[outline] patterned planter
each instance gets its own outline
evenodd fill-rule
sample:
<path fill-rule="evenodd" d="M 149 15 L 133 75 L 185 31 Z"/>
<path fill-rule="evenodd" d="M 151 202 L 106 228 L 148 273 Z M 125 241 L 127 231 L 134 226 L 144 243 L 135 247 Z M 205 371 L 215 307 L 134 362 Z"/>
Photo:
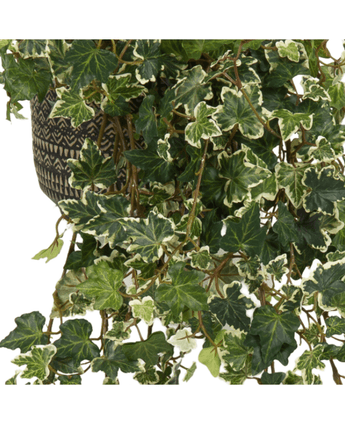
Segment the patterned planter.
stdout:
<path fill-rule="evenodd" d="M 56 96 L 55 92 L 49 91 L 45 99 L 40 104 L 36 96 L 31 102 L 32 131 L 34 163 L 40 187 L 49 198 L 56 203 L 63 199 L 79 199 L 82 191 L 71 188 L 68 183 L 68 179 L 70 175 L 70 170 L 66 162 L 68 158 L 78 159 L 85 138 L 89 138 L 96 142 L 98 137 L 102 121 L 102 113 L 97 113 L 93 119 L 82 124 L 76 129 L 71 126 L 70 119 L 61 117 L 57 118 L 48 119 L 51 109 L 51 103 L 55 100 Z M 113 122 L 109 121 L 105 129 L 101 148 L 104 158 L 112 154 L 116 134 Z M 122 170 L 118 176 L 116 184 L 116 189 L 120 190 L 125 181 L 125 170 Z"/>

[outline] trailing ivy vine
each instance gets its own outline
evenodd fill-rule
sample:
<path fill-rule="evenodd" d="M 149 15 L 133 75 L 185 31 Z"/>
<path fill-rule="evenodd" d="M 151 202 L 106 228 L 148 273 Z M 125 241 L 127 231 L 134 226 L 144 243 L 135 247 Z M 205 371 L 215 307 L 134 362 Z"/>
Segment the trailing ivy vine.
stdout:
<path fill-rule="evenodd" d="M 16 328 L 0 341 L 0 346 L 21 352 L 12 362 L 21 367 L 20 378 L 35 378 L 35 384 L 81 384 L 85 372 L 104 372 L 104 384 L 119 384 L 122 373 L 129 373 L 141 384 L 177 384 L 190 379 L 198 366 L 206 366 L 211 374 L 231 384 L 242 384 L 249 378 L 261 384 L 323 384 L 319 372 L 329 360 L 336 385 L 345 378 L 337 369 L 345 359 L 345 187 L 343 144 L 345 140 L 345 92 L 342 78 L 345 68 L 345 53 L 335 59 L 328 50 L 326 40 L 0 40 L 0 52 L 3 68 L 0 80 L 8 94 L 7 119 L 20 118 L 21 102 L 38 96 L 40 102 L 51 89 L 58 95 L 49 117 L 68 117 L 75 128 L 101 111 L 104 119 L 96 143 L 86 138 L 78 159 L 68 159 L 71 187 L 80 191 L 80 200 L 60 200 L 61 217 L 56 224 L 56 240 L 34 257 L 50 260 L 59 254 L 64 241 L 58 225 L 64 220 L 73 225 L 73 236 L 61 279 L 52 290 L 54 300 L 49 318 L 34 310 L 15 319 Z M 101 151 L 106 123 L 111 121 L 116 132 L 113 156 L 104 157 Z M 99 338 L 91 337 L 92 324 L 83 317 L 88 310 L 99 314 L 101 326 Z M 197 347 L 196 338 L 204 341 L 196 363 L 185 367 L 189 352 Z M 299 345 L 304 349 L 294 364 L 288 359 Z M 120 169 L 127 177 L 121 189 L 115 188 Z M 297 91 L 294 77 L 301 77 L 302 95 Z M 276 371 L 277 362 L 290 368 L 284 372 Z M 16 384 L 18 373 L 5 384 Z M 137 333 L 140 341 L 131 341 L 132 332 Z"/>

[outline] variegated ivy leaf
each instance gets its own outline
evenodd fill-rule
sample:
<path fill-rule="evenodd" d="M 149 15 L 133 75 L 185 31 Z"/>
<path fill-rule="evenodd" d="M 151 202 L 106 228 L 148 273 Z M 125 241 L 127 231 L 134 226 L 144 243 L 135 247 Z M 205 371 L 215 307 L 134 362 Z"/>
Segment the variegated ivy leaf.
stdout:
<path fill-rule="evenodd" d="M 34 345 L 43 345 L 48 343 L 48 336 L 43 333 L 43 327 L 45 323 L 45 319 L 40 312 L 31 312 L 20 316 L 15 319 L 17 326 L 9 335 L 0 342 L 0 347 L 5 347 L 14 350 L 19 348 L 22 353 L 26 352 Z"/>
<path fill-rule="evenodd" d="M 284 344 L 289 346 L 292 351 L 296 349 L 297 344 L 294 338 L 294 334 L 300 326 L 300 322 L 297 316 L 291 312 L 285 312 L 278 314 L 272 306 L 268 305 L 264 305 L 255 309 L 249 334 L 259 336 L 260 342 L 262 359 L 264 363 L 271 363 L 282 348 Z"/>
<path fill-rule="evenodd" d="M 274 278 L 280 282 L 284 274 L 288 273 L 288 268 L 284 265 L 287 265 L 287 257 L 286 253 L 283 254 L 279 256 L 269 262 L 266 267 L 267 272 L 273 276 Z"/>
<path fill-rule="evenodd" d="M 145 84 L 150 81 L 155 82 L 159 71 L 161 68 L 161 63 L 160 42 L 159 40 L 137 40 L 132 54 L 143 62 L 136 66 L 135 73 L 136 77 L 141 84 Z"/>
<path fill-rule="evenodd" d="M 86 268 L 87 279 L 78 285 L 78 290 L 90 298 L 94 298 L 95 302 L 93 306 L 96 309 L 102 310 L 108 308 L 118 310 L 121 306 L 123 302 L 123 298 L 118 292 L 122 284 L 124 276 L 121 270 L 111 268 L 107 261 L 101 261 L 94 265 Z"/>
<path fill-rule="evenodd" d="M 41 259 L 46 258 L 46 263 L 55 258 L 60 252 L 63 246 L 63 241 L 61 237 L 60 237 L 56 240 L 54 240 L 52 244 L 46 249 L 44 249 L 37 253 L 32 259 L 37 260 Z"/>
<path fill-rule="evenodd" d="M 283 162 L 281 162 L 276 165 L 275 169 L 279 187 L 279 189 L 284 188 L 286 194 L 289 198 L 293 204 L 295 208 L 299 208 L 302 203 L 303 197 L 306 193 L 306 187 L 302 184 L 302 180 L 304 176 L 305 172 L 310 166 L 309 164 L 294 164 L 297 166 L 295 167 L 290 164 Z"/>
<path fill-rule="evenodd" d="M 128 250 L 129 252 L 133 251 L 139 254 L 144 261 L 148 263 L 158 260 L 164 252 L 161 245 L 170 241 L 174 236 L 174 225 L 172 220 L 167 218 L 153 210 L 151 211 L 146 219 L 134 218 L 124 218 L 122 222 L 126 230 L 127 234 L 133 241 Z"/>
<path fill-rule="evenodd" d="M 246 381 L 247 377 L 252 375 L 252 368 L 251 364 L 252 360 L 250 356 L 248 356 L 244 366 L 241 370 L 237 371 L 232 367 L 228 364 L 226 364 L 224 368 L 226 372 L 219 373 L 219 377 L 231 385 L 241 385 Z"/>
<path fill-rule="evenodd" d="M 124 197 L 120 195 L 116 195 L 112 196 L 107 196 L 106 198 L 102 197 L 102 203 L 97 202 L 97 205 L 101 206 L 101 212 L 82 226 L 83 232 L 96 236 L 101 236 L 105 237 L 111 248 L 127 239 L 127 236 L 123 224 L 122 219 L 130 214 L 130 202 Z"/>
<path fill-rule="evenodd" d="M 226 87 L 222 87 L 221 98 L 224 104 L 219 107 L 217 112 L 213 113 L 213 117 L 222 130 L 223 132 L 231 130 L 236 125 L 238 125 L 240 131 L 246 138 L 253 139 L 261 138 L 264 134 L 264 128 L 257 116 L 256 113 L 262 115 L 262 109 L 261 107 L 263 100 L 262 94 L 258 86 L 254 85 L 255 86 L 245 86 L 244 90 L 248 97 L 252 105 L 249 104 L 242 91 Z M 251 108 L 254 107 L 256 114 Z"/>
<path fill-rule="evenodd" d="M 251 199 L 257 203 L 260 203 L 261 199 L 263 198 L 267 200 L 274 201 L 278 192 L 278 184 L 277 179 L 275 174 L 272 174 L 272 175 L 267 178 L 266 178 L 260 183 L 254 187 L 253 186 L 250 190 L 250 195 Z"/>
<path fill-rule="evenodd" d="M 182 328 L 184 329 L 177 330 L 177 332 L 171 337 L 166 341 L 171 344 L 179 348 L 181 352 L 188 352 L 193 349 L 197 348 L 197 343 L 195 339 L 190 337 L 193 333 L 191 332 L 190 328 Z"/>
<path fill-rule="evenodd" d="M 154 316 L 154 312 L 155 308 L 154 301 L 150 296 L 146 296 L 145 298 L 132 300 L 129 302 L 129 306 L 130 306 L 132 310 L 132 314 L 134 318 L 138 318 L 144 320 L 147 325 L 151 325 L 153 324 Z"/>
<path fill-rule="evenodd" d="M 282 41 L 276 42 L 276 47 L 278 48 L 278 52 L 279 56 L 283 57 L 287 57 L 290 60 L 295 62 L 299 62 L 300 58 L 300 54 L 296 43 L 292 40 L 285 40 L 287 41 Z"/>
<path fill-rule="evenodd" d="M 15 375 L 9 379 L 5 381 L 5 385 L 17 385 L 17 378 L 20 373 L 20 370 L 16 370 Z"/>
<path fill-rule="evenodd" d="M 21 40 L 18 44 L 17 49 L 21 56 L 25 59 L 32 57 L 33 58 L 41 57 L 45 57 L 46 53 L 46 50 L 47 40 Z"/>
<path fill-rule="evenodd" d="M 315 376 L 312 372 L 313 369 L 319 369 L 321 370 L 325 368 L 325 364 L 319 359 L 322 354 L 324 349 L 324 345 L 318 345 L 312 349 L 314 350 L 307 350 L 297 359 L 296 364 L 295 370 L 301 370 L 302 373 L 303 383 L 309 385 L 314 384 Z"/>
<path fill-rule="evenodd" d="M 235 261 L 235 266 L 237 267 L 239 275 L 246 277 L 250 279 L 256 279 L 261 267 L 261 261 L 257 255 L 250 258 L 244 259 L 242 258 L 236 262 Z"/>
<path fill-rule="evenodd" d="M 198 358 L 199 362 L 205 365 L 209 370 L 213 377 L 217 377 L 219 374 L 221 363 L 221 361 L 216 348 L 212 346 L 211 347 L 207 347 L 202 349 L 199 354 Z"/>
<path fill-rule="evenodd" d="M 335 176 L 335 168 L 332 166 L 325 167 L 319 172 L 314 168 L 310 168 L 306 170 L 302 181 L 304 185 L 313 189 L 305 197 L 303 201 L 304 209 L 308 212 L 317 211 L 326 214 L 332 215 L 336 213 L 336 203 L 345 199 L 345 183 L 340 179 Z"/>
<path fill-rule="evenodd" d="M 344 334 L 345 332 L 345 319 L 337 316 L 329 316 L 325 321 L 327 326 L 326 337 L 330 337 L 334 335 L 335 334 Z"/>
<path fill-rule="evenodd" d="M 254 187 L 262 182 L 267 178 L 271 176 L 271 172 L 266 168 L 262 168 L 261 166 L 257 166 L 248 161 L 246 153 L 242 150 L 239 150 L 230 156 L 225 152 L 223 152 L 217 157 L 221 168 L 220 171 L 219 176 L 227 180 L 224 188 L 226 195 L 224 202 L 227 206 L 231 207 L 234 202 L 238 203 L 244 200 L 248 196 L 252 187 Z"/>
<path fill-rule="evenodd" d="M 331 101 L 331 99 L 327 91 L 320 85 L 319 84 L 319 79 L 308 76 L 302 76 L 301 85 L 304 91 L 303 97 L 302 98 L 303 100 L 307 98 L 309 98 L 314 101 L 317 102 L 321 100 Z"/>
<path fill-rule="evenodd" d="M 107 339 L 109 339 L 119 344 L 120 343 L 124 340 L 129 339 L 131 334 L 131 330 L 128 326 L 132 323 L 131 322 L 117 321 L 113 321 L 111 330 L 107 331 L 104 336 Z"/>
<path fill-rule="evenodd" d="M 260 213 L 258 204 L 254 203 L 251 206 L 238 223 L 236 222 L 226 221 L 226 232 L 220 241 L 220 247 L 226 251 L 235 253 L 240 250 L 245 252 L 250 256 L 260 255 L 265 239 L 267 227 L 260 227 Z"/>
<path fill-rule="evenodd" d="M 210 255 L 209 246 L 203 246 L 196 252 L 188 252 L 187 256 L 191 258 L 191 266 L 194 268 L 198 268 L 202 270 L 206 270 L 210 268 L 213 264 L 212 259 Z"/>
<path fill-rule="evenodd" d="M 309 160 L 312 159 L 318 162 L 331 162 L 335 160 L 336 156 L 335 152 L 332 147 L 331 143 L 329 143 L 325 137 L 319 136 L 317 140 L 315 142 L 316 146 L 311 146 L 308 151 L 307 158 L 305 159 Z"/>
<path fill-rule="evenodd" d="M 242 285 L 236 281 L 224 287 L 223 291 L 226 297 L 222 298 L 216 295 L 211 300 L 209 304 L 210 310 L 216 316 L 220 323 L 224 326 L 227 324 L 241 330 L 248 331 L 250 323 L 250 318 L 246 315 L 246 311 L 254 307 L 253 301 L 240 292 Z"/>
<path fill-rule="evenodd" d="M 93 185 L 103 189 L 103 188 L 107 188 L 116 181 L 115 166 L 112 157 L 103 158 L 99 149 L 95 143 L 90 139 L 86 138 L 81 150 L 79 159 L 68 159 L 67 162 L 72 172 L 68 183 L 73 187 L 84 191 L 88 189 Z"/>
<path fill-rule="evenodd" d="M 138 360 L 129 360 L 123 352 L 122 349 L 122 345 L 116 345 L 115 342 L 107 340 L 105 344 L 104 355 L 98 358 L 94 358 L 91 363 L 91 368 L 93 372 L 103 371 L 109 377 L 114 380 L 117 378 L 118 372 L 120 370 L 124 373 L 133 373 L 139 370 L 138 364 Z"/>
<path fill-rule="evenodd" d="M 50 371 L 48 366 L 57 351 L 57 349 L 54 345 L 50 345 L 44 346 L 33 346 L 31 351 L 18 356 L 11 362 L 19 366 L 26 365 L 25 370 L 21 373 L 21 377 L 29 379 L 35 377 L 42 381 L 46 379 L 49 375 Z"/>
<path fill-rule="evenodd" d="M 222 353 L 222 361 L 231 366 L 234 371 L 239 371 L 244 368 L 249 354 L 251 354 L 253 350 L 252 347 L 247 347 L 244 343 L 246 336 L 245 332 L 238 335 L 229 333 L 225 335 L 224 340 L 224 353 Z"/>
<path fill-rule="evenodd" d="M 56 90 L 59 98 L 54 105 L 54 106 L 50 113 L 49 118 L 62 117 L 71 118 L 71 125 L 76 128 L 81 124 L 86 121 L 90 120 L 94 117 L 95 113 L 94 109 L 86 104 L 85 100 L 78 92 L 74 92 L 63 87 Z"/>
<path fill-rule="evenodd" d="M 151 334 L 145 341 L 126 343 L 122 345 L 122 351 L 126 356 L 130 360 L 134 361 L 140 358 L 144 361 L 147 366 L 156 365 L 158 358 L 158 354 L 165 352 L 171 356 L 173 353 L 173 348 L 171 344 L 167 343 L 164 333 L 160 331 Z"/>
<path fill-rule="evenodd" d="M 345 270 L 345 258 L 334 262 L 327 262 L 325 265 L 319 264 L 316 269 L 312 272 L 310 276 L 302 281 L 303 290 L 310 295 L 314 294 L 316 291 L 318 294 L 318 298 L 320 307 L 325 310 L 330 310 L 333 308 L 337 307 L 343 317 L 344 312 L 345 302 L 344 296 L 345 292 L 345 284 L 344 280 Z M 340 298 L 342 304 L 338 304 L 337 301 Z"/>
<path fill-rule="evenodd" d="M 104 196 L 101 196 L 91 191 L 87 191 L 83 193 L 81 199 L 69 199 L 63 200 L 59 202 L 59 206 L 62 210 L 73 222 L 75 231 L 78 231 L 83 228 L 85 224 L 93 218 L 101 213 L 100 205 L 104 199 Z"/>
<path fill-rule="evenodd" d="M 291 242 L 297 242 L 300 238 L 298 228 L 293 216 L 288 209 L 286 205 L 282 202 L 278 200 L 278 216 L 277 220 L 273 226 L 273 231 L 277 234 L 279 242 L 284 246 L 288 245 Z"/>
<path fill-rule="evenodd" d="M 293 113 L 286 109 L 275 110 L 271 115 L 271 118 L 278 118 L 279 126 L 283 141 L 287 140 L 301 128 L 301 124 L 305 130 L 310 130 L 313 124 L 313 114 L 303 113 Z"/>
<path fill-rule="evenodd" d="M 131 83 L 132 74 L 122 74 L 118 75 L 110 76 L 106 84 L 102 84 L 103 89 L 106 91 L 107 95 L 101 104 L 101 108 L 108 114 L 112 116 L 123 116 L 130 113 L 130 108 L 128 102 L 130 99 L 135 98 L 147 91 L 145 88 L 137 83 Z"/>
<path fill-rule="evenodd" d="M 94 41 L 90 40 L 74 40 L 71 48 L 66 52 L 65 61 L 73 67 L 73 72 L 71 73 L 70 84 L 72 90 L 78 92 L 80 88 L 87 86 L 94 79 L 102 83 L 107 82 L 109 76 L 115 69 L 117 67 L 118 61 L 114 53 L 108 50 L 102 49 L 98 49 Z"/>
<path fill-rule="evenodd" d="M 207 302 L 207 294 L 204 288 L 199 285 L 205 276 L 204 273 L 196 270 L 186 271 L 184 262 L 178 262 L 169 267 L 169 275 L 172 281 L 161 283 L 156 290 L 156 295 L 155 300 L 159 303 L 164 303 L 169 307 L 174 315 L 179 314 L 184 308 L 186 306 L 194 311 L 207 310 L 209 309 Z"/>
<path fill-rule="evenodd" d="M 84 319 L 71 319 L 60 325 L 61 337 L 53 343 L 57 349 L 56 360 L 67 360 L 73 364 L 73 368 L 79 366 L 82 360 L 88 360 L 92 361 L 95 357 L 100 357 L 100 351 L 98 346 L 91 341 L 90 338 L 92 331 L 92 327 L 91 323 Z"/>
<path fill-rule="evenodd" d="M 173 87 L 175 90 L 175 109 L 177 109 L 180 105 L 184 106 L 186 114 L 192 116 L 195 108 L 202 100 L 210 100 L 213 96 L 211 85 L 203 82 L 207 74 L 199 64 L 191 69 L 184 72 L 184 77 L 178 81 L 178 83 Z"/>
<path fill-rule="evenodd" d="M 329 87 L 328 92 L 331 98 L 331 100 L 330 105 L 335 108 L 340 110 L 341 109 L 345 106 L 345 86 L 344 82 L 341 81 L 336 84 L 333 84 Z"/>
<path fill-rule="evenodd" d="M 220 129 L 213 119 L 208 118 L 215 110 L 216 108 L 207 105 L 206 102 L 202 101 L 195 107 L 194 111 L 194 115 L 196 120 L 188 124 L 185 129 L 185 136 L 187 141 L 194 147 L 201 148 L 201 139 L 209 139 L 213 136 L 219 136 L 223 134 Z"/>

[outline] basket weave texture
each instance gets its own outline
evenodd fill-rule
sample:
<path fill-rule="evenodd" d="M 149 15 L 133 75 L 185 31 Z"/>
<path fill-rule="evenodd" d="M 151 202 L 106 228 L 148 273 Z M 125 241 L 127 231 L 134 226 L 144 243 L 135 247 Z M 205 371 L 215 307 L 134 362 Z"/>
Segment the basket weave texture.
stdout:
<path fill-rule="evenodd" d="M 69 118 L 60 117 L 48 119 L 53 103 L 56 99 L 56 95 L 54 91 L 49 91 L 44 100 L 40 104 L 36 96 L 30 103 L 31 109 L 32 134 L 34 163 L 40 187 L 45 194 L 55 203 L 64 199 L 79 199 L 82 191 L 74 189 L 69 186 L 68 181 L 71 172 L 66 160 L 70 158 L 75 159 L 79 158 L 81 148 L 86 138 L 90 138 L 96 143 L 101 126 L 102 120 L 102 112 L 97 113 L 93 119 L 83 123 L 77 128 L 72 127 Z M 109 122 L 105 129 L 101 147 L 103 156 L 107 157 L 113 153 L 114 140 L 116 135 L 113 123 Z M 118 179 L 115 188 L 119 189 L 124 185 L 123 176 L 118 175 Z"/>

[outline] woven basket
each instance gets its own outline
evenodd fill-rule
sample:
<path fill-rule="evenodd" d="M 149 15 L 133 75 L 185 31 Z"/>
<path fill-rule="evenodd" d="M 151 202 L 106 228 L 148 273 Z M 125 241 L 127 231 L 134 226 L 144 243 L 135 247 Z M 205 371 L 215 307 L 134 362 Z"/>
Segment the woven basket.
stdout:
<path fill-rule="evenodd" d="M 96 142 L 98 137 L 102 121 L 102 112 L 97 113 L 93 119 L 82 124 L 76 129 L 71 126 L 70 119 L 61 117 L 57 118 L 48 119 L 52 107 L 51 105 L 56 99 L 56 93 L 50 90 L 44 100 L 40 104 L 36 96 L 31 102 L 32 131 L 34 163 L 40 187 L 45 194 L 55 203 L 64 199 L 79 199 L 82 191 L 73 189 L 69 186 L 68 181 L 70 174 L 70 169 L 67 164 L 67 159 L 72 158 L 78 160 L 81 148 L 86 138 L 89 138 Z M 105 129 L 101 148 L 103 156 L 107 157 L 113 153 L 114 142 L 116 133 L 113 122 L 109 122 Z M 116 188 L 119 191 L 123 186 L 126 179 L 125 170 L 122 170 L 117 177 Z M 138 143 L 137 148 L 142 148 Z"/>

